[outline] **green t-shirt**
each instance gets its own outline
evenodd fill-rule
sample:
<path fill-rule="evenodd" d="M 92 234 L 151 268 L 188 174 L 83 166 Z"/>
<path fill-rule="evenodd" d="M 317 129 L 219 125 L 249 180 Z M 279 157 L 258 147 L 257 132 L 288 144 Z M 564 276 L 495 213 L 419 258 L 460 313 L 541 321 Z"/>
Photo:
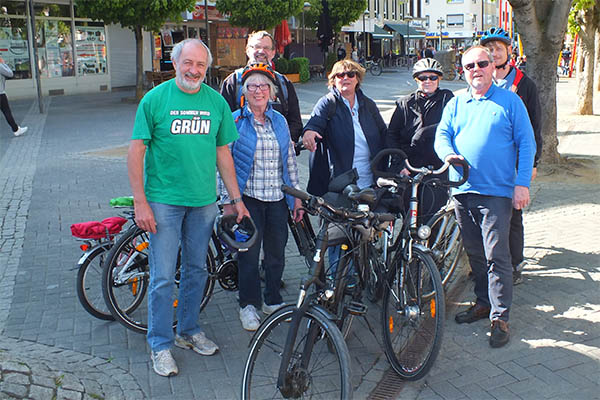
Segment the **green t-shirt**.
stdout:
<path fill-rule="evenodd" d="M 137 110 L 132 139 L 142 139 L 147 147 L 145 158 L 145 193 L 148 201 L 174 205 L 199 207 L 216 202 L 216 147 L 225 145 L 238 139 L 238 135 L 229 106 L 222 96 L 206 84 L 202 84 L 201 88 L 196 94 L 189 94 L 180 90 L 173 79 L 158 86 L 146 94 L 141 101 Z"/>

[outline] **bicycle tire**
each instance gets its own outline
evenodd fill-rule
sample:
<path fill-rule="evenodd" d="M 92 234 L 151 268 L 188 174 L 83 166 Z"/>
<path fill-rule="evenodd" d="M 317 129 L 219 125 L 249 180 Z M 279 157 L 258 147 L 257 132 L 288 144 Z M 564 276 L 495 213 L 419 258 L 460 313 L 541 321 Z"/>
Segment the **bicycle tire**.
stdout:
<path fill-rule="evenodd" d="M 110 243 L 99 247 L 92 251 L 78 267 L 78 271 L 76 279 L 76 290 L 79 301 L 84 309 L 91 315 L 102 320 L 111 321 L 115 319 L 106 305 L 102 292 L 102 267 L 103 261 L 110 247 Z"/>
<path fill-rule="evenodd" d="M 371 74 L 375 76 L 377 76 L 381 75 L 382 71 L 382 67 L 379 64 L 373 63 L 370 69 Z"/>
<path fill-rule="evenodd" d="M 445 287 L 453 275 L 463 252 L 463 244 L 459 226 L 454 213 L 453 209 L 446 209 L 435 214 L 430 220 L 427 225 L 431 227 L 432 235 L 426 245 L 431 249 L 432 257 L 438 266 L 441 278 L 442 284 Z"/>
<path fill-rule="evenodd" d="M 412 261 L 409 265 L 405 265 L 404 254 L 398 253 L 394 259 L 386 289 L 383 295 L 382 320 L 384 352 L 393 369 L 403 378 L 409 380 L 418 380 L 426 374 L 432 366 L 439 352 L 442 340 L 445 311 L 444 293 L 438 270 L 431 256 L 415 246 L 412 250 Z M 431 292 L 429 300 L 422 297 L 422 292 Z M 403 274 L 403 283 L 400 285 L 400 278 Z"/>
<path fill-rule="evenodd" d="M 146 334 L 148 329 L 147 293 L 149 282 L 149 270 L 147 250 L 148 242 L 148 234 L 144 231 L 137 227 L 133 227 L 118 240 L 109 252 L 103 272 L 102 285 L 106 303 L 115 319 L 127 328 L 138 333 Z M 210 246 L 207 250 L 206 264 L 208 273 L 203 299 L 201 305 L 201 310 L 207 305 L 214 289 L 214 258 Z M 127 268 L 127 272 L 132 272 L 135 277 L 122 283 L 115 280 L 120 267 L 124 265 L 131 260 L 131 265 Z M 177 324 L 177 318 L 176 314 L 177 300 L 174 300 L 173 329 Z M 177 299 L 178 289 L 177 283 L 175 293 L 175 299 Z M 135 253 L 135 260 L 130 259 Z M 176 281 L 179 272 L 177 268 Z M 130 300 L 132 294 L 134 300 Z M 138 252 L 134 251 L 137 246 Z"/>
<path fill-rule="evenodd" d="M 365 243 L 365 247 L 361 247 L 361 251 L 368 251 L 367 255 L 363 259 L 365 263 L 363 267 L 365 272 L 365 293 L 368 300 L 374 303 L 378 302 L 381 299 L 383 291 L 385 277 L 384 275 L 385 265 L 381 264 L 385 261 L 382 260 L 383 254 L 376 249 L 373 243 Z"/>
<path fill-rule="evenodd" d="M 298 333 L 290 363 L 286 368 L 290 373 L 288 378 L 295 392 L 284 397 L 277 385 L 281 358 L 291 324 L 286 322 L 295 310 L 295 306 L 288 305 L 271 314 L 260 326 L 250 343 L 250 348 L 243 372 L 241 399 L 261 399 L 294 398 L 305 397 L 330 399 L 334 398 L 351 399 L 353 394 L 351 364 L 348 348 L 334 322 L 327 318 L 326 314 L 317 307 L 310 306 L 300 321 Z M 316 335 L 316 339 L 308 357 L 302 354 L 308 335 Z M 302 368 L 301 363 L 309 357 L 308 368 Z M 335 350 L 330 353 L 329 347 Z"/>

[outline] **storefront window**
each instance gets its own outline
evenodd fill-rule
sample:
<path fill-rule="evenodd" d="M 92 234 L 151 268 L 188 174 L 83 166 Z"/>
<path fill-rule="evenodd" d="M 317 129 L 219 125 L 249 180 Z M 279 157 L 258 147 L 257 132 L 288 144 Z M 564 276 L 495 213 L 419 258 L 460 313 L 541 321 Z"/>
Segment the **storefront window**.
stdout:
<path fill-rule="evenodd" d="M 31 68 L 29 54 L 27 26 L 26 19 L 14 18 L 9 18 L 0 16 L 0 55 L 14 72 L 14 79 L 26 79 L 31 78 Z"/>
<path fill-rule="evenodd" d="M 77 68 L 77 75 L 90 75 L 107 74 L 105 27 L 100 23 L 84 23 L 76 22 L 75 41 Z"/>
<path fill-rule="evenodd" d="M 38 57 L 40 68 L 40 76 L 54 78 L 55 77 L 74 76 L 74 69 L 72 55 L 73 49 L 70 23 L 68 21 L 52 20 L 36 20 L 36 46 L 38 49 Z"/>
<path fill-rule="evenodd" d="M 48 17 L 70 17 L 70 5 L 52 4 L 46 4 L 40 3 L 35 2 L 34 5 L 34 12 L 35 16 Z"/>
<path fill-rule="evenodd" d="M 8 14 L 13 15 L 26 15 L 26 8 L 24 0 L 14 1 L 16 0 L 10 0 L 8 1 L 3 1 L 0 10 L 0 16 Z"/>

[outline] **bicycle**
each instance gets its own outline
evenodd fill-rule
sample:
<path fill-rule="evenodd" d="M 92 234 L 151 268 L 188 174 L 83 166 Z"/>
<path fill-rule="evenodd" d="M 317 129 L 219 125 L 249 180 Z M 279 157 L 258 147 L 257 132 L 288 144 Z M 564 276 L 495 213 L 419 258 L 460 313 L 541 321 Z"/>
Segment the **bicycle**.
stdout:
<path fill-rule="evenodd" d="M 438 268 L 426 244 L 432 229 L 427 225 L 418 226 L 418 189 L 426 175 L 437 175 L 446 171 L 450 164 L 446 163 L 436 171 L 425 167 L 419 168 L 412 167 L 403 152 L 398 149 L 386 149 L 377 154 L 372 162 L 374 175 L 382 178 L 379 182 L 397 190 L 400 183 L 408 183 L 411 188 L 411 195 L 407 217 L 403 219 L 400 232 L 388 250 L 394 253 L 388 272 L 382 303 L 383 342 L 386 356 L 392 367 L 401 377 L 410 380 L 417 380 L 424 376 L 432 366 L 439 352 L 442 340 L 445 303 L 442 282 Z M 376 170 L 376 166 L 388 156 L 401 156 L 409 170 L 418 173 L 414 177 Z M 447 186 L 458 186 L 465 182 L 468 176 L 468 165 L 463 161 L 456 161 L 465 171 L 461 180 L 457 182 L 447 182 Z"/>
<path fill-rule="evenodd" d="M 379 60 L 375 60 L 371 59 L 372 60 L 364 60 L 361 64 L 362 66 L 374 76 L 380 76 L 382 72 L 382 68 L 381 63 Z"/>
<path fill-rule="evenodd" d="M 145 300 L 149 282 L 149 270 L 148 257 L 149 235 L 135 224 L 116 242 L 106 257 L 102 277 L 102 294 L 112 316 L 127 328 L 139 333 L 147 334 L 147 301 Z M 208 275 L 200 310 L 205 308 L 213 294 L 216 280 L 224 291 L 236 291 L 238 287 L 238 270 L 236 252 L 226 246 L 219 238 L 214 228 L 207 253 L 206 264 Z M 289 213 L 288 223 L 300 252 L 309 255 L 314 248 L 314 233 L 307 215 L 299 222 L 294 221 Z M 175 299 L 173 303 L 174 316 L 173 328 L 177 325 L 176 311 L 178 303 L 177 298 L 180 273 L 180 256 L 179 254 L 175 278 L 176 288 Z"/>
<path fill-rule="evenodd" d="M 360 243 L 366 242 L 381 223 L 393 219 L 394 215 L 374 213 L 365 209 L 356 211 L 335 207 L 324 199 L 284 185 L 281 189 L 286 193 L 301 199 L 306 213 L 321 216 L 320 228 L 316 237 L 314 253 L 310 259 L 309 275 L 303 280 L 296 305 L 287 305 L 276 311 L 263 321 L 251 341 L 249 354 L 244 369 L 242 385 L 242 398 L 259 397 L 291 397 L 310 396 L 330 398 L 338 397 L 351 398 L 352 393 L 350 357 L 340 327 L 347 315 L 363 315 L 367 309 L 359 300 L 361 289 L 364 285 L 364 268 L 359 255 L 365 255 L 360 250 Z M 341 245 L 341 253 L 335 277 L 329 277 L 324 266 L 324 253 L 329 247 Z M 370 191 L 352 192 L 347 196 L 359 203 L 369 202 L 369 198 L 375 196 L 371 188 Z M 359 282 L 354 289 L 347 288 L 351 259 L 357 268 Z M 337 239 L 333 228 L 339 228 L 337 234 L 342 233 Z M 314 286 L 316 290 L 312 294 L 308 294 L 309 289 Z M 351 301 L 343 301 L 347 297 L 351 297 Z"/>
<path fill-rule="evenodd" d="M 122 218 L 111 222 L 114 223 L 92 221 L 83 223 L 78 223 L 71 225 L 72 234 L 78 241 L 82 242 L 79 247 L 83 252 L 78 261 L 76 267 L 78 271 L 75 285 L 78 298 L 81 305 L 88 313 L 98 319 L 110 321 L 114 319 L 104 301 L 101 288 L 102 265 L 107 253 L 114 243 L 116 238 L 122 231 L 122 226 L 129 220 L 133 219 L 132 212 L 124 210 L 123 214 L 127 219 Z"/>

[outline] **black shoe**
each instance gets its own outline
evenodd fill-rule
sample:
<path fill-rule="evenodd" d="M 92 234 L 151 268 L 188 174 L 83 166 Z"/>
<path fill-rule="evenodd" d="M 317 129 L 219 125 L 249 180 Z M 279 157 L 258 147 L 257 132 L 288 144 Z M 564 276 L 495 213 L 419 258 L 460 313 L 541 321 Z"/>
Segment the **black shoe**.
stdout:
<path fill-rule="evenodd" d="M 455 317 L 455 321 L 460 324 L 463 323 L 471 323 L 485 318 L 489 318 L 490 308 L 476 303 L 476 304 L 472 306 L 468 309 L 459 313 Z"/>
<path fill-rule="evenodd" d="M 508 323 L 502 320 L 493 320 L 491 326 L 491 334 L 489 342 L 491 347 L 496 348 L 502 347 L 508 343 L 510 337 Z"/>
<path fill-rule="evenodd" d="M 518 271 L 513 271 L 513 286 L 519 285 L 519 284 L 523 283 L 524 280 L 523 279 L 522 273 Z"/>

